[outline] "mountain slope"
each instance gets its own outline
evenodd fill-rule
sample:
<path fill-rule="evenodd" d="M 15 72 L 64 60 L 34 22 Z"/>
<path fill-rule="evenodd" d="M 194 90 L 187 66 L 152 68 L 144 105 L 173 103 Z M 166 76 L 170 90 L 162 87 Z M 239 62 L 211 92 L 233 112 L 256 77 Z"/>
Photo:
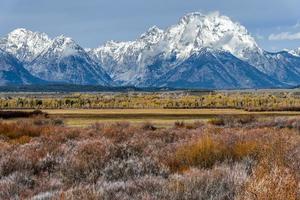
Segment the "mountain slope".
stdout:
<path fill-rule="evenodd" d="M 77 44 L 70 38 L 62 36 L 59 36 L 52 41 L 51 45 L 47 48 L 38 56 L 30 63 L 27 65 L 27 69 L 33 74 L 43 79 L 50 81 L 70 83 L 74 84 L 89 85 L 89 84 L 94 85 L 96 84 L 107 85 L 111 84 L 111 79 L 102 68 L 102 67 L 89 57 L 89 55 Z"/>
<path fill-rule="evenodd" d="M 217 51 L 209 48 L 205 48 L 194 54 L 189 58 L 164 75 L 158 80 L 153 82 L 152 86 L 156 86 L 162 87 L 162 86 L 178 88 L 195 88 L 218 89 L 226 89 L 249 88 L 262 88 L 266 87 L 271 88 L 281 86 L 285 86 L 278 81 L 266 75 L 247 63 L 237 58 L 228 52 L 222 51 Z"/>
<path fill-rule="evenodd" d="M 299 85 L 300 83 L 300 58 L 299 56 L 295 56 L 285 51 L 274 53 L 264 51 L 259 53 L 255 52 L 251 52 L 249 55 L 249 59 L 246 61 L 261 71 L 284 83 L 292 85 Z"/>
<path fill-rule="evenodd" d="M 47 82 L 33 76 L 23 67 L 22 63 L 15 58 L 15 57 L 8 53 L 0 49 L 0 86 L 11 85 L 23 85 L 40 84 L 44 84 Z"/>

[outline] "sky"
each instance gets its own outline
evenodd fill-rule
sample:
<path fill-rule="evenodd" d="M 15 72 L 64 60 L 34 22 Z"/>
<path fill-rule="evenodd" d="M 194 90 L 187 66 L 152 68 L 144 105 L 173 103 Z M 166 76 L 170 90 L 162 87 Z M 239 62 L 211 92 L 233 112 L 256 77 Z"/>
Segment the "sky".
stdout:
<path fill-rule="evenodd" d="M 155 25 L 163 29 L 177 23 L 179 19 L 187 13 L 196 12 L 208 13 L 218 11 L 222 15 L 228 16 L 234 21 L 238 22 L 246 27 L 251 34 L 264 49 L 270 51 L 279 51 L 283 49 L 292 49 L 300 47 L 300 0 L 0 0 L 0 38 L 17 28 L 25 28 L 33 31 L 46 32 L 51 38 L 62 34 L 71 37 L 84 47 L 88 47 L 93 48 L 99 46 L 109 40 L 123 41 L 134 40 L 151 27 Z"/>

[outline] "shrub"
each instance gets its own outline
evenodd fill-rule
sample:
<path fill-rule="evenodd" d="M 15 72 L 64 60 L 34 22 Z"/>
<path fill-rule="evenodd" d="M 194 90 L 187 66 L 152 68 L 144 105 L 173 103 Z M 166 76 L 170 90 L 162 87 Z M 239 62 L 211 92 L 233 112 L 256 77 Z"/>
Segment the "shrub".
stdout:
<path fill-rule="evenodd" d="M 33 119 L 33 124 L 39 126 L 51 125 L 56 126 L 63 125 L 64 123 L 65 122 L 61 119 L 51 119 L 35 118 L 37 119 Z"/>
<path fill-rule="evenodd" d="M 9 139 L 18 139 L 22 137 L 37 137 L 41 135 L 42 131 L 42 127 L 38 127 L 28 122 L 25 122 L 19 121 L 17 122 L 0 122 L 0 135 L 1 135 L 8 138 Z"/>
<path fill-rule="evenodd" d="M 118 159 L 108 162 L 104 170 L 103 171 L 103 176 L 106 180 L 111 181 L 121 180 L 124 181 L 141 177 L 148 175 L 149 176 L 158 176 L 167 177 L 169 173 L 168 174 L 168 169 L 153 158 L 148 157 L 142 158 L 134 156 L 133 156 L 126 159 Z"/>
<path fill-rule="evenodd" d="M 35 110 L 31 112 L 17 111 L 0 111 L 0 118 L 4 119 L 17 118 L 21 118 L 38 117 L 36 116 L 43 117 L 47 117 L 48 115 L 48 114 L 43 112 L 39 110 Z"/>
<path fill-rule="evenodd" d="M 176 121 L 174 124 L 175 128 L 184 128 L 185 127 L 185 123 L 182 121 Z"/>
<path fill-rule="evenodd" d="M 179 199 L 270 199 L 299 199 L 300 139 L 296 118 L 283 118 L 279 121 L 267 119 L 257 121 L 247 120 L 240 123 L 238 118 L 232 123 L 226 118 L 224 126 L 212 126 L 205 123 L 180 125 L 181 128 L 160 128 L 152 131 L 150 126 L 134 126 L 127 123 L 116 123 L 98 124 L 85 128 L 73 128 L 48 124 L 34 124 L 34 119 L 12 123 L 0 122 L 0 199 L 125 199 Z"/>
<path fill-rule="evenodd" d="M 149 122 L 146 122 L 142 124 L 142 129 L 144 130 L 148 130 L 155 131 L 157 129 L 154 125 Z"/>
<path fill-rule="evenodd" d="M 200 138 L 197 142 L 193 142 L 189 144 L 184 145 L 178 148 L 173 156 L 167 161 L 171 169 L 177 171 L 185 171 L 191 167 L 210 168 L 217 163 L 221 163 L 227 160 L 234 161 L 238 161 L 248 157 L 256 158 L 259 153 L 259 143 L 255 141 L 246 141 L 240 140 L 227 142 L 223 141 L 219 138 L 215 138 L 207 135 Z"/>
<path fill-rule="evenodd" d="M 195 166 L 203 167 L 204 168 L 208 168 L 212 167 L 215 163 L 220 162 L 226 159 L 226 149 L 223 144 L 219 142 L 208 136 L 205 136 L 195 143 L 189 144 L 183 146 L 178 149 L 177 150 L 174 156 L 174 158 L 171 158 L 171 162 L 169 164 L 171 168 L 172 169 L 176 171 L 176 170 L 183 171 L 181 170 L 186 170 L 190 167 Z"/>
<path fill-rule="evenodd" d="M 265 199 L 280 200 L 285 199 L 292 200 L 296 200 L 299 196 L 297 198 L 297 193 L 299 189 L 298 183 L 294 176 L 289 169 L 282 166 L 274 165 L 270 168 L 263 164 L 258 165 L 249 181 L 246 183 L 245 190 L 238 199 L 248 200 L 253 199 Z"/>
<path fill-rule="evenodd" d="M 75 143 L 75 148 L 68 152 L 61 166 L 60 170 L 62 177 L 67 183 L 71 183 L 88 182 L 94 182 L 98 179 L 101 174 L 101 170 L 105 167 L 105 165 L 109 160 L 113 150 L 111 145 L 108 141 L 104 139 L 105 140 L 87 140 Z"/>
<path fill-rule="evenodd" d="M 242 160 L 244 158 L 248 156 L 251 157 L 257 157 L 259 153 L 259 145 L 257 141 L 239 141 L 234 145 L 233 150 L 233 154 L 234 158 L 238 160 Z"/>
<path fill-rule="evenodd" d="M 225 124 L 225 123 L 224 119 L 220 118 L 211 118 L 213 119 L 209 119 L 208 122 L 210 124 L 217 126 L 224 126 Z"/>

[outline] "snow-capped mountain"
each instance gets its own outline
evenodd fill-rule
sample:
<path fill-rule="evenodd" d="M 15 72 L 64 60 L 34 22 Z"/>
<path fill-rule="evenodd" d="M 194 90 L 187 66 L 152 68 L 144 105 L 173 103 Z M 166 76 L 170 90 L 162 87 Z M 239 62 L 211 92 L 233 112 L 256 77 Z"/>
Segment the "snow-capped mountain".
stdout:
<path fill-rule="evenodd" d="M 162 30 L 156 27 L 150 29 L 137 40 L 128 42 L 109 42 L 98 48 L 89 51 L 93 58 L 102 65 L 113 79 L 124 85 L 130 84 L 135 85 L 145 85 L 149 84 L 149 80 L 156 80 L 170 71 L 182 63 L 192 55 L 200 51 L 204 48 L 210 48 L 217 51 L 220 50 L 228 52 L 237 58 L 255 67 L 262 72 L 279 80 L 287 84 L 295 85 L 300 84 L 300 76 L 298 68 L 300 68 L 299 59 L 289 54 L 281 53 L 275 54 L 267 52 L 260 48 L 253 37 L 249 34 L 245 27 L 239 24 L 234 22 L 228 17 L 219 15 L 219 13 L 213 13 L 208 15 L 204 15 L 200 13 L 191 13 L 181 18 L 177 24 L 166 29 Z"/>
<path fill-rule="evenodd" d="M 171 69 L 175 65 L 180 63 L 202 49 L 208 47 L 219 50 L 225 50 L 242 59 L 246 59 L 245 54 L 250 51 L 260 52 L 262 51 L 258 46 L 253 37 L 251 37 L 245 28 L 239 24 L 232 22 L 227 16 L 221 16 L 217 13 L 206 15 L 199 13 L 192 13 L 185 16 L 175 25 L 168 28 L 164 31 L 156 27 L 151 28 L 136 41 L 126 42 L 109 42 L 99 48 L 93 49 L 89 52 L 107 71 L 111 75 L 113 79 L 125 84 L 135 84 L 135 80 L 139 83 L 139 79 L 144 79 L 143 73 L 147 72 L 147 66 L 152 65 L 157 62 L 156 59 L 165 60 L 173 60 L 172 65 L 168 64 L 159 69 L 161 75 Z"/>
<path fill-rule="evenodd" d="M 39 78 L 48 81 L 69 83 L 78 84 L 95 84 L 108 85 L 111 83 L 111 79 L 98 63 L 97 63 L 86 53 L 84 49 L 77 44 L 70 38 L 62 36 L 52 39 L 51 39 L 44 33 L 34 32 L 29 30 L 23 29 L 17 29 L 8 34 L 7 36 L 0 40 L 0 47 L 14 56 L 21 61 L 24 66 L 30 73 Z"/>
<path fill-rule="evenodd" d="M 30 62 L 52 43 L 49 37 L 44 33 L 34 32 L 22 28 L 14 30 L 5 37 L 1 39 L 0 40 L 0 48 L 12 54 L 13 55 L 21 61 L 26 63 Z"/>
<path fill-rule="evenodd" d="M 62 82 L 69 83 L 85 85 L 111 85 L 111 79 L 98 63 L 91 59 L 84 49 L 77 44 L 70 38 L 64 36 L 60 36 L 52 40 L 50 45 L 35 58 L 32 62 L 27 64 L 26 67 L 32 74 L 38 77 L 48 81 Z"/>
<path fill-rule="evenodd" d="M 5 52 L 4 50 L 0 49 L 0 86 L 11 85 L 20 85 L 41 84 L 46 84 L 46 82 L 35 77 L 30 74 L 23 66 L 21 62 L 17 60 L 14 56 L 9 53 Z"/>
<path fill-rule="evenodd" d="M 80 84 L 123 85 L 145 86 L 162 86 L 196 88 L 247 88 L 280 87 L 300 84 L 300 49 L 296 50 L 273 53 L 268 52 L 259 47 L 255 40 L 248 32 L 245 27 L 233 21 L 228 17 L 215 13 L 204 15 L 200 13 L 190 13 L 180 19 L 178 23 L 163 30 L 155 26 L 151 28 L 134 41 L 122 42 L 110 41 L 96 49 L 84 49 L 69 37 L 61 36 L 51 39 L 44 33 L 34 32 L 23 29 L 17 29 L 0 40 L 0 47 L 20 60 L 25 68 L 32 74 L 42 79 L 49 81 Z"/>
<path fill-rule="evenodd" d="M 142 75 L 142 69 L 146 64 L 148 59 L 158 54 L 158 50 L 156 46 L 161 39 L 163 35 L 163 31 L 156 27 L 152 27 L 136 41 L 128 42 L 120 42 L 108 41 L 105 45 L 98 48 L 90 50 L 89 53 L 94 59 L 102 65 L 110 76 L 117 82 L 128 84 L 133 81 L 133 77 L 137 77 Z"/>

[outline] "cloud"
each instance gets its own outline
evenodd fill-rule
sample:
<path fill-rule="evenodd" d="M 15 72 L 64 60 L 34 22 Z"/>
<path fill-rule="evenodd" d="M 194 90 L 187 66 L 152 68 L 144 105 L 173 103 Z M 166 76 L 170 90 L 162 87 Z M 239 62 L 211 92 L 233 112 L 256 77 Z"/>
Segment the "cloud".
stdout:
<path fill-rule="evenodd" d="M 300 21 L 298 21 L 293 27 L 293 28 L 297 28 L 295 29 L 300 28 Z"/>
<path fill-rule="evenodd" d="M 272 34 L 267 38 L 270 40 L 300 40 L 300 32 L 296 33 L 286 32 L 281 32 L 283 33 L 276 34 Z"/>

